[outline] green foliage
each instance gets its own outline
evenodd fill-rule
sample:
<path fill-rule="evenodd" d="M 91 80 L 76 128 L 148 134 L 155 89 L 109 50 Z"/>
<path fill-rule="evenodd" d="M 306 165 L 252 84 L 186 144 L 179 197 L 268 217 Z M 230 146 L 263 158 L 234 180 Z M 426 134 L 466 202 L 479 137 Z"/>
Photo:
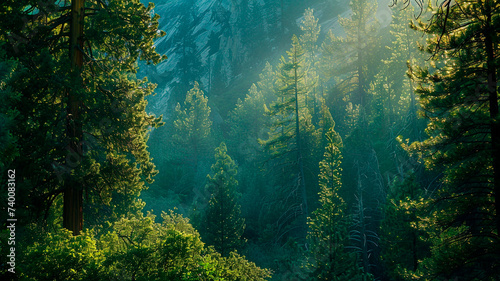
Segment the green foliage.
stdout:
<path fill-rule="evenodd" d="M 422 197 L 420 189 L 415 181 L 415 175 L 413 172 L 401 180 L 397 179 L 392 183 L 391 188 L 388 194 L 388 200 L 384 208 L 384 219 L 381 224 L 381 235 L 382 239 L 381 244 L 382 250 L 381 257 L 388 270 L 388 274 L 392 280 L 408 280 L 412 272 L 416 272 L 419 268 L 421 262 L 429 253 L 429 243 L 425 223 L 421 222 L 424 201 Z"/>
<path fill-rule="evenodd" d="M 339 194 L 342 186 L 341 181 L 341 174 L 342 170 L 340 166 L 342 159 L 340 149 L 342 149 L 342 142 L 339 135 L 335 132 L 332 126 L 326 134 L 328 144 L 325 149 L 324 159 L 320 163 L 320 170 L 319 181 L 321 189 L 319 196 L 320 206 L 312 215 L 308 222 L 309 226 L 308 239 L 311 245 L 311 257 L 308 266 L 312 280 L 364 280 L 360 270 L 356 264 L 356 256 L 345 249 L 348 244 L 348 217 L 345 212 L 346 206 L 345 202 Z"/>
<path fill-rule="evenodd" d="M 208 182 L 205 189 L 211 194 L 207 211 L 204 217 L 205 240 L 209 245 L 213 245 L 216 251 L 220 253 L 223 257 L 227 257 L 229 253 L 241 247 L 244 242 L 241 237 L 245 228 L 244 220 L 241 216 L 241 207 L 238 201 L 238 194 L 237 189 L 238 183 L 236 179 L 237 167 L 235 163 L 227 153 L 227 149 L 226 144 L 222 143 L 216 150 L 215 158 L 217 162 L 212 165 L 212 175 L 207 176 Z"/>
<path fill-rule="evenodd" d="M 174 121 L 174 126 L 176 131 L 173 137 L 174 141 L 179 145 L 178 148 L 183 152 L 182 155 L 189 155 L 190 161 L 193 165 L 197 165 L 200 155 L 207 150 L 208 141 L 211 131 L 212 122 L 209 118 L 211 110 L 208 104 L 208 98 L 205 97 L 197 82 L 195 82 L 194 87 L 187 92 L 183 107 L 178 103 L 175 109 L 176 117 Z"/>
<path fill-rule="evenodd" d="M 303 32 L 299 39 L 304 46 L 305 51 L 312 57 L 314 57 L 317 50 L 317 42 L 320 32 L 320 27 L 318 24 L 319 19 L 315 18 L 313 14 L 313 9 L 309 8 L 304 11 L 304 19 L 301 23 L 300 28 Z"/>
<path fill-rule="evenodd" d="M 297 37 L 293 35 L 292 42 L 292 48 L 287 52 L 288 58 L 282 57 L 278 66 L 275 93 L 277 98 L 271 105 L 268 113 L 272 119 L 267 140 L 259 140 L 268 154 L 270 170 L 276 169 L 280 172 L 273 180 L 274 190 L 270 192 L 273 202 L 269 212 L 268 220 L 277 225 L 274 231 L 278 241 L 289 234 L 291 229 L 305 230 L 305 221 L 308 211 L 309 199 L 307 193 L 311 180 L 314 176 L 306 175 L 305 171 L 311 171 L 303 164 L 309 160 L 314 163 L 311 159 L 317 146 L 317 137 L 310 113 L 305 103 L 306 97 L 312 86 L 306 78 L 308 69 L 305 63 L 304 51 Z"/>
<path fill-rule="evenodd" d="M 18 207 L 27 214 L 29 220 L 44 219 L 54 200 L 70 186 L 85 193 L 85 203 L 86 223 L 93 226 L 108 220 L 115 220 L 126 212 L 146 183 L 151 183 L 157 172 L 148 152 L 146 144 L 148 129 L 161 126 L 161 119 L 147 113 L 145 97 L 153 93 L 155 86 L 135 76 L 138 60 L 144 60 L 149 63 L 158 63 L 164 58 L 154 50 L 153 41 L 164 34 L 158 30 L 158 15 L 152 15 L 153 5 L 146 7 L 138 0 L 124 1 L 84 1 L 87 14 L 84 23 L 85 44 L 83 51 L 84 63 L 80 73 L 73 73 L 69 56 L 70 49 L 68 39 L 71 30 L 68 21 L 68 7 L 60 8 L 52 1 L 19 1 L 6 3 L 4 12 L 9 14 L 1 17 L 0 40 L 10 43 L 0 45 L 2 57 L 15 59 L 17 71 L 7 79 L 3 76 L 2 89 L 19 95 L 22 99 L 10 98 L 8 105 L 17 115 L 9 133 L 13 140 L 22 139 L 6 160 L 21 176 L 17 199 Z M 70 103 L 76 108 L 75 112 L 69 112 Z"/>
<path fill-rule="evenodd" d="M 13 134 L 14 126 L 16 120 L 19 116 L 20 112 L 15 106 L 21 97 L 19 93 L 14 92 L 8 85 L 15 74 L 16 71 L 23 71 L 19 68 L 19 64 L 14 60 L 9 60 L 5 59 L 5 55 L 0 47 L 0 90 L 3 100 L 0 106 L 0 171 L 2 174 L 6 174 L 6 170 L 10 165 L 17 155 L 18 151 L 16 144 L 17 142 L 17 137 Z"/>
<path fill-rule="evenodd" d="M 57 231 L 45 233 L 32 244 L 23 249 L 24 255 L 21 263 L 19 262 L 18 276 L 23 280 L 101 280 L 106 279 L 107 270 L 103 263 L 106 258 L 101 250 L 98 249 L 96 241 L 91 233 L 87 232 L 75 237 L 70 231 L 63 229 L 58 229 Z"/>
<path fill-rule="evenodd" d="M 425 116 L 429 121 L 426 131 L 429 137 L 423 141 L 413 143 L 409 150 L 418 154 L 427 167 L 442 174 L 442 185 L 433 195 L 427 210 L 430 223 L 431 249 L 431 257 L 422 261 L 426 268 L 421 272 L 425 278 L 439 280 L 454 278 L 490 280 L 497 278 L 500 271 L 498 252 L 492 242 L 498 239 L 500 228 L 498 195 L 500 190 L 500 160 L 498 150 L 500 139 L 500 130 L 498 124 L 498 87 L 497 83 L 498 71 L 498 57 L 493 56 L 492 52 L 498 42 L 498 37 L 491 37 L 492 29 L 498 30 L 499 26 L 497 21 L 499 4 L 489 1 L 459 1 L 447 5 L 435 6 L 430 4 L 429 8 L 434 14 L 429 22 L 415 21 L 413 27 L 426 33 L 429 37 L 423 49 L 432 54 L 429 67 L 414 67 L 413 78 L 418 84 L 417 90 Z M 454 261 L 445 266 L 443 261 L 447 258 Z"/>
<path fill-rule="evenodd" d="M 239 99 L 234 110 L 229 113 L 231 129 L 230 134 L 230 146 L 237 156 L 241 163 L 244 163 L 254 161 L 262 149 L 258 141 L 258 138 L 266 134 L 269 121 L 265 114 L 266 106 L 264 95 L 254 83 L 252 85 L 243 101 Z"/>
<path fill-rule="evenodd" d="M 162 224 L 154 223 L 155 216 L 149 214 L 143 218 L 141 214 L 135 217 L 124 218 L 117 222 L 112 231 L 101 238 L 100 242 L 108 257 L 105 264 L 112 274 L 114 279 L 121 280 L 132 277 L 138 280 L 182 280 L 183 276 L 196 269 L 197 263 L 203 249 L 203 244 L 200 240 L 197 232 L 189 225 L 187 220 L 171 212 L 161 214 L 164 219 Z"/>
<path fill-rule="evenodd" d="M 155 216 L 149 213 L 144 217 L 140 212 L 136 215 L 120 219 L 113 226 L 111 231 L 100 237 L 96 237 L 89 231 L 75 237 L 69 231 L 62 229 L 33 236 L 34 241 L 27 241 L 27 247 L 23 250 L 22 259 L 16 269 L 21 280 L 158 280 L 198 280 L 202 281 L 223 280 L 267 280 L 270 276 L 270 272 L 260 268 L 235 252 L 223 257 L 211 248 L 206 248 L 201 241 L 198 233 L 191 225 L 187 219 L 171 211 L 168 213 L 162 212 L 163 223 L 154 223 Z"/>

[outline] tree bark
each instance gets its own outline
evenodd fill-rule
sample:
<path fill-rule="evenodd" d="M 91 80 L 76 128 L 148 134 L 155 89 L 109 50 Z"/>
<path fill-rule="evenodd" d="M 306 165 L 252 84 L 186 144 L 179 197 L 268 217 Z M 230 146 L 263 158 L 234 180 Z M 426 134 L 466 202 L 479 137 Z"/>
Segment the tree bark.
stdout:
<path fill-rule="evenodd" d="M 80 117 L 80 101 L 78 91 L 81 81 L 80 75 L 83 67 L 83 38 L 84 16 L 84 0 L 72 0 L 71 11 L 72 18 L 71 22 L 69 51 L 71 67 L 71 75 L 76 83 L 75 87 L 68 90 L 67 119 L 67 137 L 69 141 L 69 149 L 66 161 L 67 166 L 73 169 L 77 169 L 83 153 L 82 148 L 83 133 Z M 76 180 L 72 179 L 72 174 L 64 182 L 63 227 L 73 232 L 73 235 L 79 235 L 83 227 L 83 190 L 78 184 Z"/>

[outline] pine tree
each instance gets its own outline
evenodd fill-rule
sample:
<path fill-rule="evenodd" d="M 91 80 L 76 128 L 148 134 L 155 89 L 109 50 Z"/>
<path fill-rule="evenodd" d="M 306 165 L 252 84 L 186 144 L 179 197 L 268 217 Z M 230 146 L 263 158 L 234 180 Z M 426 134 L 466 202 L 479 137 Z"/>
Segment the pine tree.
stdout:
<path fill-rule="evenodd" d="M 317 53 L 317 42 L 320 32 L 320 27 L 318 23 L 319 19 L 315 18 L 313 9 L 309 8 L 304 11 L 304 19 L 301 23 L 300 28 L 303 32 L 299 39 L 310 59 L 314 58 Z"/>
<path fill-rule="evenodd" d="M 387 186 L 397 177 L 401 180 L 405 177 L 407 170 L 414 169 L 420 174 L 423 169 L 423 165 L 415 165 L 416 161 L 410 161 L 407 154 L 400 146 L 397 140 L 398 135 L 402 138 L 414 141 L 421 137 L 425 124 L 422 119 L 418 120 L 417 113 L 418 106 L 413 83 L 406 73 L 409 65 L 414 64 L 416 60 L 425 60 L 424 56 L 418 51 L 417 46 L 422 41 L 422 36 L 410 27 L 410 21 L 414 14 L 413 6 L 404 7 L 401 3 L 392 7 L 392 20 L 387 37 L 391 43 L 385 47 L 388 51 L 387 58 L 383 60 L 383 64 L 372 82 L 368 93 L 373 97 L 370 116 L 371 122 L 369 126 L 373 142 L 373 147 L 377 154 L 381 173 L 386 175 L 384 181 Z"/>
<path fill-rule="evenodd" d="M 346 83 L 350 84 L 347 91 L 350 101 L 361 106 L 362 109 L 368 106 L 370 101 L 367 92 L 371 78 L 376 65 L 372 53 L 377 42 L 375 35 L 378 29 L 378 24 L 375 17 L 375 13 L 377 9 L 377 3 L 371 0 L 352 0 L 349 5 L 353 12 L 351 18 L 339 18 L 339 22 L 343 28 L 345 33 L 345 38 L 339 37 L 334 34 L 330 31 L 322 45 L 323 61 L 322 59 L 323 68 L 328 76 L 338 75 L 343 75 L 345 78 L 342 84 Z"/>
<path fill-rule="evenodd" d="M 381 224 L 381 258 L 387 268 L 388 274 L 392 280 L 408 280 L 409 276 L 417 271 L 422 260 L 428 256 L 429 252 L 428 234 L 425 230 L 424 226 L 420 220 L 423 201 L 421 188 L 417 185 L 416 180 L 415 173 L 410 173 L 401 180 L 397 177 L 391 185 L 388 194 L 388 199 L 384 207 L 384 218 Z"/>
<path fill-rule="evenodd" d="M 309 89 L 305 82 L 306 70 L 304 66 L 304 52 L 296 36 L 292 37 L 292 49 L 287 52 L 288 59 L 282 57 L 278 70 L 278 75 L 276 91 L 278 98 L 271 106 L 269 113 L 273 118 L 268 139 L 262 142 L 266 149 L 270 153 L 274 166 L 280 169 L 278 182 L 280 191 L 272 193 L 280 199 L 289 202 L 280 206 L 281 211 L 275 211 L 284 214 L 278 217 L 286 219 L 277 223 L 279 229 L 285 229 L 278 236 L 282 237 L 288 230 L 286 226 L 294 222 L 296 218 L 308 214 L 308 201 L 306 180 L 304 172 L 304 158 L 311 154 L 307 151 L 312 148 L 306 144 L 315 132 L 311 120 L 311 116 L 308 110 L 304 105 L 304 97 Z"/>
<path fill-rule="evenodd" d="M 188 162 L 196 169 L 200 160 L 200 158 L 208 149 L 211 132 L 212 121 L 209 119 L 210 115 L 211 109 L 208 105 L 208 99 L 200 88 L 198 83 L 196 81 L 193 88 L 187 92 L 183 107 L 178 103 L 175 109 L 176 117 L 174 121 L 175 132 L 173 136 L 173 140 L 177 144 L 182 156 L 188 159 Z"/>
<path fill-rule="evenodd" d="M 431 196 L 427 211 L 430 215 L 426 218 L 433 229 L 430 233 L 432 242 L 431 257 L 423 261 L 420 275 L 430 279 L 456 278 L 467 280 L 496 280 L 500 271 L 499 255 L 500 211 L 500 127 L 498 117 L 498 58 L 495 54 L 498 50 L 498 15 L 499 3 L 494 1 L 453 1 L 430 7 L 434 14 L 429 22 L 420 21 L 414 24 L 415 28 L 424 32 L 430 37 L 424 49 L 432 55 L 429 68 L 415 68 L 413 77 L 418 83 L 418 92 L 425 117 L 430 121 L 426 130 L 429 135 L 429 139 L 412 144 L 412 150 L 418 153 L 428 168 L 443 173 L 442 186 Z"/>
<path fill-rule="evenodd" d="M 266 64 L 260 75 L 259 73 L 259 81 L 257 82 L 258 90 L 262 92 L 264 99 L 266 107 L 270 107 L 271 103 L 275 101 L 276 95 L 275 95 L 277 84 L 276 86 L 277 80 L 277 73 L 273 70 L 273 66 L 267 61 Z"/>
<path fill-rule="evenodd" d="M 416 59 L 424 59 L 417 50 L 417 45 L 421 40 L 418 33 L 411 28 L 409 23 L 414 14 L 414 10 L 412 5 L 405 8 L 401 4 L 392 7 L 393 14 L 390 26 L 390 32 L 393 37 L 393 41 L 388 48 L 391 51 L 389 59 L 385 60 L 382 72 L 387 79 L 384 84 L 387 92 L 385 107 L 389 109 L 389 123 L 397 122 L 397 116 L 405 117 L 406 121 L 411 127 L 410 131 L 412 140 L 418 138 L 418 131 L 416 122 L 417 112 L 417 103 L 413 87 L 413 83 L 406 73 L 408 66 L 414 63 Z"/>
<path fill-rule="evenodd" d="M 209 245 L 213 245 L 216 250 L 223 256 L 229 256 L 229 253 L 241 247 L 244 242 L 241 237 L 245 228 L 245 220 L 240 216 L 241 208 L 238 202 L 238 194 L 237 189 L 238 183 L 236 179 L 237 167 L 235 163 L 227 153 L 227 149 L 226 144 L 222 143 L 216 150 L 215 158 L 216 162 L 212 167 L 212 175 L 207 176 L 208 182 L 206 186 L 207 191 L 211 194 L 208 209 L 205 215 L 204 226 L 206 232 L 205 236 L 205 240 Z"/>
<path fill-rule="evenodd" d="M 310 241 L 312 257 L 309 265 L 310 273 L 312 280 L 366 280 L 361 272 L 356 262 L 356 257 L 353 253 L 346 250 L 349 238 L 347 230 L 349 224 L 345 201 L 341 198 L 341 174 L 342 170 L 340 166 L 342 159 L 341 153 L 342 143 L 340 136 L 334 130 L 333 125 L 326 134 L 328 144 L 325 148 L 324 158 L 320 163 L 320 169 L 319 182 L 321 190 L 320 193 L 320 207 L 314 211 L 308 221 L 309 226 L 308 239 Z"/>
<path fill-rule="evenodd" d="M 317 108 L 315 107 L 319 107 L 318 99 L 317 95 L 320 93 L 319 86 L 319 77 L 317 69 L 318 63 L 318 46 L 317 42 L 320 33 L 321 27 L 318 23 L 319 19 L 314 17 L 312 9 L 309 8 L 304 11 L 304 20 L 301 22 L 300 27 L 302 33 L 299 38 L 299 43 L 303 46 L 304 52 L 304 66 L 307 70 L 304 79 L 306 86 L 307 84 L 309 89 L 304 96 L 304 106 L 309 109 L 314 118 Z"/>
<path fill-rule="evenodd" d="M 0 39 L 12 43 L 1 45 L 7 57 L 15 58 L 23 70 L 17 73 L 9 82 L 9 86 L 23 97 L 14 105 L 20 111 L 20 117 L 12 134 L 23 141 L 18 143 L 19 154 L 9 166 L 16 168 L 20 176 L 19 207 L 28 208 L 29 214 L 36 218 L 46 219 L 50 208 L 64 193 L 63 224 L 76 235 L 83 229 L 83 210 L 86 210 L 86 222 L 91 223 L 118 217 L 118 212 L 128 209 L 146 182 L 151 182 L 156 171 L 148 153 L 146 143 L 148 130 L 161 124 L 160 120 L 145 112 L 146 101 L 145 97 L 153 92 L 155 86 L 135 77 L 139 58 L 149 63 L 159 63 L 162 57 L 154 50 L 153 40 L 165 34 L 158 31 L 158 15 L 151 16 L 153 5 L 146 7 L 137 0 L 126 1 L 71 1 L 71 6 L 62 7 L 54 1 L 21 1 L 7 3 L 8 16 L 1 17 Z M 101 218 L 97 218 L 96 213 L 105 208 L 112 212 L 100 212 Z"/>
<path fill-rule="evenodd" d="M 319 115 L 319 121 L 318 132 L 321 137 L 321 145 L 322 147 L 326 147 L 329 142 L 327 136 L 328 131 L 335 126 L 335 123 L 333 119 L 329 109 L 324 99 L 321 99 L 321 107 Z"/>
<path fill-rule="evenodd" d="M 230 146 L 238 154 L 236 158 L 240 164 L 252 159 L 253 160 L 262 149 L 258 141 L 259 137 L 265 135 L 269 126 L 267 117 L 265 113 L 266 107 L 264 97 L 261 90 L 260 92 L 256 85 L 252 84 L 244 100 L 238 99 L 235 109 L 229 113 L 231 130 L 230 135 L 232 142 Z"/>
<path fill-rule="evenodd" d="M 337 37 L 331 31 L 322 46 L 324 53 L 325 66 L 331 68 L 326 72 L 337 77 L 336 92 L 344 94 L 337 99 L 346 100 L 338 103 L 344 105 L 347 101 L 346 113 L 349 129 L 344 139 L 346 160 L 346 165 L 353 168 L 345 171 L 347 176 L 344 184 L 350 187 L 352 197 L 355 201 L 354 205 L 351 239 L 357 249 L 360 264 L 365 272 L 372 274 L 376 263 L 378 247 L 376 243 L 368 243 L 367 235 L 376 236 L 379 214 L 378 216 L 379 203 L 385 199 L 385 190 L 379 167 L 378 156 L 373 146 L 374 140 L 369 125 L 371 121 L 372 99 L 368 91 L 370 83 L 374 76 L 378 67 L 374 54 L 377 49 L 378 41 L 376 37 L 379 28 L 376 18 L 377 2 L 370 0 L 353 0 L 349 4 L 353 14 L 348 18 L 339 18 L 339 22 L 345 33 L 345 37 Z"/>
<path fill-rule="evenodd" d="M 406 74 L 409 64 L 414 63 L 415 58 L 424 59 L 418 51 L 417 46 L 421 37 L 415 30 L 412 30 L 409 23 L 414 14 L 413 6 L 409 5 L 406 9 L 401 5 L 392 6 L 392 21 L 390 25 L 390 38 L 391 42 L 387 47 L 389 53 L 388 58 L 383 60 L 383 64 L 380 69 L 370 87 L 370 91 L 373 95 L 378 107 L 373 114 L 378 119 L 379 127 L 383 127 L 388 129 L 381 130 L 381 134 L 390 135 L 390 139 L 394 139 L 394 135 L 393 130 L 399 131 L 401 127 L 409 126 L 408 132 L 411 133 L 412 140 L 416 139 L 418 134 L 416 126 L 417 106 L 412 82 Z"/>

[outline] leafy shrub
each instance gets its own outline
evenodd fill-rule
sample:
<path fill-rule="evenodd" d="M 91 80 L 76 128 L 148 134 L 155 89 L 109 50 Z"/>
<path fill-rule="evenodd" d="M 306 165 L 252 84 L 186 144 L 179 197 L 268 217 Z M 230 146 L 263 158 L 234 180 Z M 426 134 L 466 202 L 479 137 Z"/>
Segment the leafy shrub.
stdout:
<path fill-rule="evenodd" d="M 265 280 L 270 277 L 270 271 L 260 268 L 235 252 L 231 253 L 227 258 L 223 257 L 211 247 L 205 247 L 198 233 L 192 226 L 187 219 L 171 211 L 170 213 L 162 213 L 163 223 L 155 223 L 155 216 L 149 213 L 145 216 L 141 214 L 121 219 L 114 224 L 112 230 L 98 239 L 90 232 L 86 232 L 79 236 L 72 236 L 71 232 L 63 229 L 42 234 L 30 245 L 26 249 L 20 269 L 22 280 L 134 280 L 138 281 L 173 280 L 177 281 L 192 280 L 230 280 L 241 281 L 250 280 L 254 281 Z"/>
<path fill-rule="evenodd" d="M 19 269 L 21 280 L 65 280 L 102 280 L 105 274 L 102 264 L 105 258 L 102 252 L 96 247 L 96 241 L 91 233 L 84 233 L 78 236 L 73 236 L 71 232 L 65 229 L 60 229 L 54 232 L 49 232 L 42 235 L 39 240 L 26 248 L 23 262 L 19 262 Z"/>

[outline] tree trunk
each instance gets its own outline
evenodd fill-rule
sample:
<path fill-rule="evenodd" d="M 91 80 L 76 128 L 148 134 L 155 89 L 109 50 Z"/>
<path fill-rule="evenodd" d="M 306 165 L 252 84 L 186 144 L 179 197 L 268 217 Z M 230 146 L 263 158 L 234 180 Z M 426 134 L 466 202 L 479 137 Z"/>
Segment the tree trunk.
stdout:
<path fill-rule="evenodd" d="M 66 161 L 68 166 L 74 169 L 78 166 L 83 153 L 82 148 L 82 141 L 83 137 L 79 106 L 80 101 L 76 90 L 81 82 L 80 74 L 83 66 L 83 35 L 84 13 L 84 0 L 73 0 L 71 8 L 72 17 L 70 35 L 70 50 L 69 50 L 71 65 L 71 74 L 75 82 L 78 81 L 75 88 L 69 89 L 68 93 L 67 116 L 67 135 L 69 142 L 69 153 Z M 83 191 L 76 181 L 72 179 L 70 175 L 64 182 L 63 227 L 73 232 L 73 235 L 79 235 L 83 227 L 83 212 L 82 208 L 83 200 Z M 71 155 L 77 159 L 69 159 Z"/>

